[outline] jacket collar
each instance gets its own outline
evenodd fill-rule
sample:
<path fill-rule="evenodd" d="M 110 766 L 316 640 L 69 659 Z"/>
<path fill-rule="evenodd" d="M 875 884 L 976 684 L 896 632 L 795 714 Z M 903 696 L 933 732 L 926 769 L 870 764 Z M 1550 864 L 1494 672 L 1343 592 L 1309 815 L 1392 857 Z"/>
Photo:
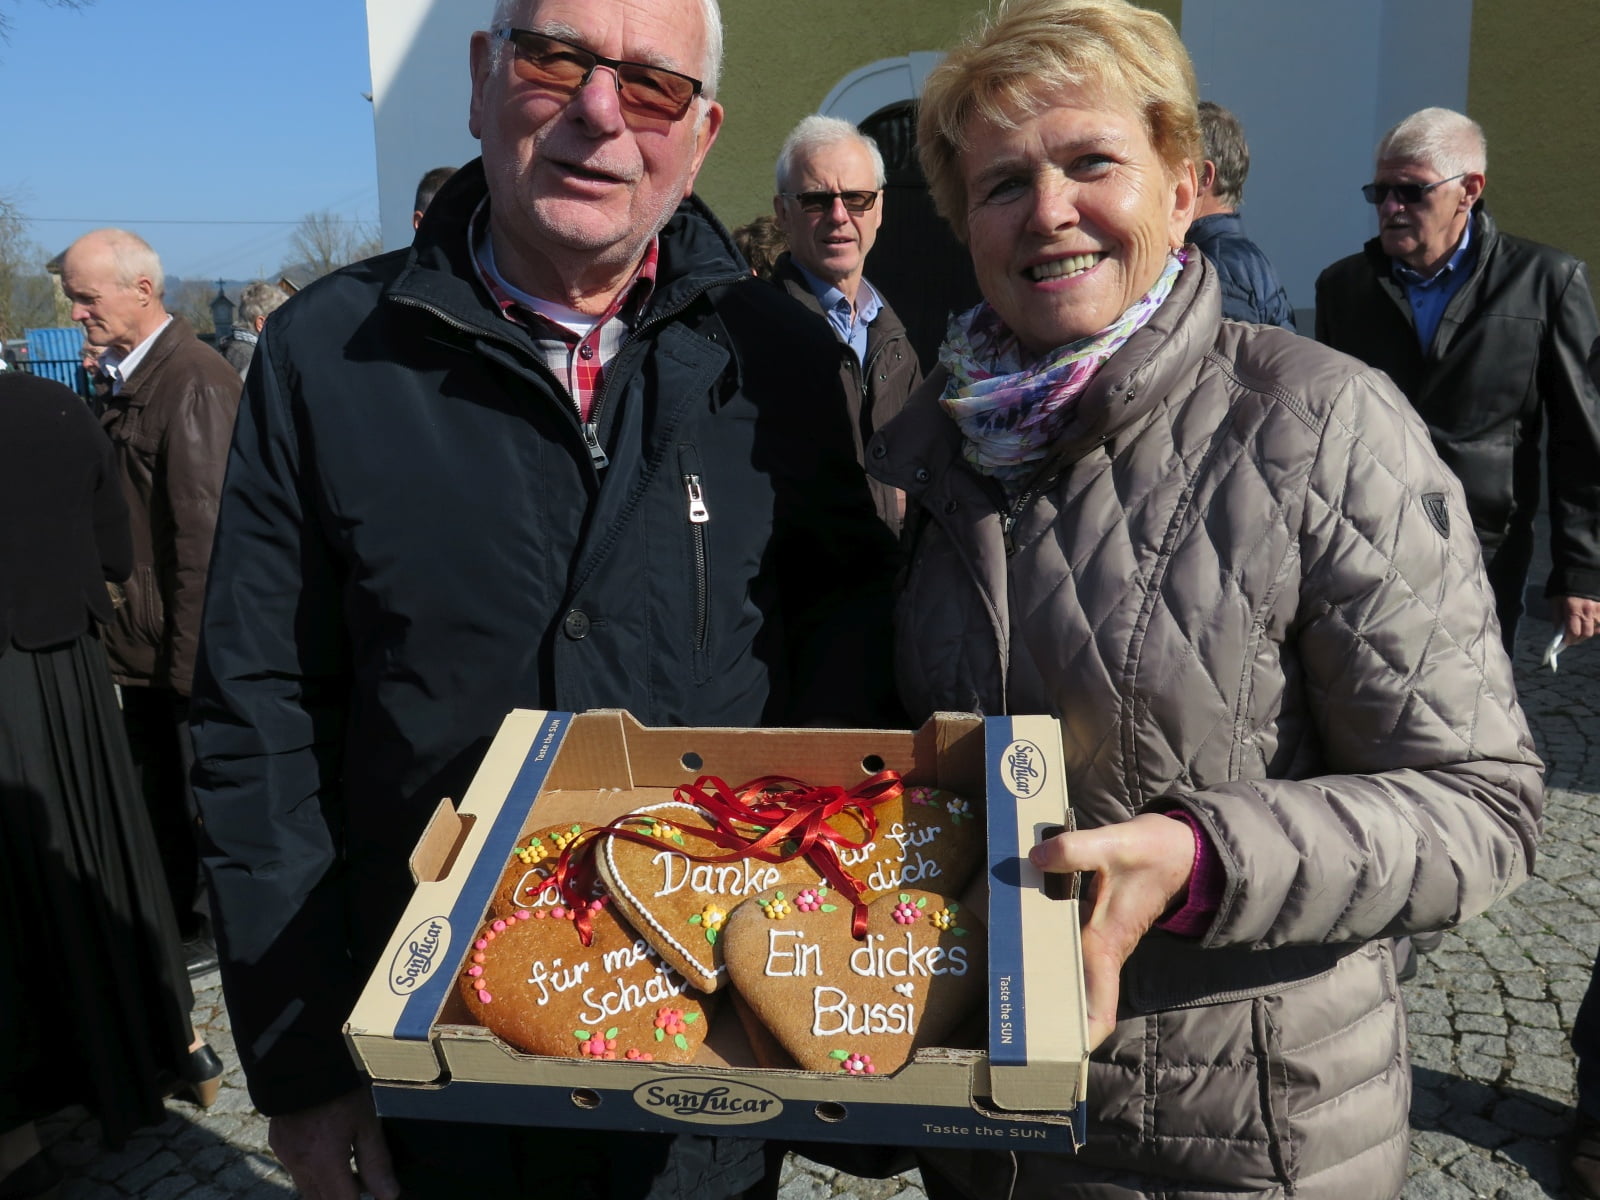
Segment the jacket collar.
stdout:
<path fill-rule="evenodd" d="M 772 281 L 822 320 L 827 318 L 820 303 L 793 261 L 789 251 L 784 251 L 774 265 Z M 892 338 L 905 336 L 905 327 L 882 292 L 876 291 L 881 306 L 876 316 L 868 326 L 868 359 L 877 346 Z"/>
<path fill-rule="evenodd" d="M 146 405 L 151 398 L 150 384 L 161 372 L 165 364 L 181 345 L 197 336 L 192 326 L 181 315 L 171 314 L 171 320 L 156 338 L 116 397 L 116 401 L 133 407 Z"/>
<path fill-rule="evenodd" d="M 1474 261 L 1469 275 L 1448 303 L 1430 348 L 1424 356 L 1439 357 L 1449 345 L 1460 322 L 1460 314 L 1476 306 L 1476 294 L 1495 250 L 1500 236 L 1496 224 L 1486 210 L 1481 208 L 1471 216 L 1473 223 L 1471 235 L 1476 248 Z M 1399 308 L 1408 323 L 1414 328 L 1415 320 L 1403 286 L 1394 276 L 1392 259 L 1383 249 L 1379 238 L 1375 236 L 1364 244 L 1363 253 L 1370 269 L 1379 286 Z"/>
<path fill-rule="evenodd" d="M 1058 441 L 1041 474 L 1060 471 L 1093 450 L 1143 422 L 1172 392 L 1181 379 L 1193 373 L 1212 344 L 1221 316 L 1220 292 L 1215 272 L 1203 255 L 1192 253 L 1170 294 L 1151 319 L 1104 364 L 1077 402 L 1077 418 Z M 869 473 L 915 496 L 936 485 L 954 467 L 962 466 L 961 434 L 938 402 L 949 374 L 940 366 L 912 396 L 903 412 L 874 437 L 867 457 Z"/>
<path fill-rule="evenodd" d="M 383 299 L 422 308 L 472 333 L 519 341 L 515 325 L 495 318 L 495 306 L 478 279 L 472 261 L 468 235 L 471 217 L 488 193 L 482 158 L 469 162 L 454 174 L 433 200 L 398 275 L 385 289 Z M 695 195 L 684 200 L 661 233 L 656 288 L 641 318 L 646 323 L 656 314 L 671 312 L 711 286 L 748 279 L 730 235 Z"/>

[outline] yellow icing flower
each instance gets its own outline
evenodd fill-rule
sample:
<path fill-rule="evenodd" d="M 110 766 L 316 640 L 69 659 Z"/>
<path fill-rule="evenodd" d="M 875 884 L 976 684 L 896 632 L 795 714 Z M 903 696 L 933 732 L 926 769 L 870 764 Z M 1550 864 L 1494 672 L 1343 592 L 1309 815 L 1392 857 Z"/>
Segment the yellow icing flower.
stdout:
<path fill-rule="evenodd" d="M 788 916 L 790 911 L 788 903 L 779 895 L 773 899 L 762 904 L 764 915 L 769 919 L 782 919 Z"/>
<path fill-rule="evenodd" d="M 948 909 L 942 909 L 930 914 L 930 921 L 940 930 L 947 930 L 951 928 L 954 922 L 954 918 Z"/>
<path fill-rule="evenodd" d="M 700 913 L 700 924 L 708 931 L 721 929 L 727 914 L 715 904 L 707 904 Z"/>

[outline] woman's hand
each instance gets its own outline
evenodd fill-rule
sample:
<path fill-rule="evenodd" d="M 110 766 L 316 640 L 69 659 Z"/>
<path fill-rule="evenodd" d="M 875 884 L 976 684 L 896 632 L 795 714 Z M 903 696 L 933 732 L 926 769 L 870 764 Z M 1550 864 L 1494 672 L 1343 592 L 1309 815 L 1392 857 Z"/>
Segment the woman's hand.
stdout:
<path fill-rule="evenodd" d="M 1092 910 L 1082 932 L 1090 1048 L 1100 1045 L 1116 1024 L 1121 968 L 1138 942 L 1188 884 L 1196 855 L 1195 835 L 1186 823 L 1161 814 L 1147 813 L 1116 825 L 1065 833 L 1033 847 L 1029 860 L 1046 872 L 1092 872 Z"/>

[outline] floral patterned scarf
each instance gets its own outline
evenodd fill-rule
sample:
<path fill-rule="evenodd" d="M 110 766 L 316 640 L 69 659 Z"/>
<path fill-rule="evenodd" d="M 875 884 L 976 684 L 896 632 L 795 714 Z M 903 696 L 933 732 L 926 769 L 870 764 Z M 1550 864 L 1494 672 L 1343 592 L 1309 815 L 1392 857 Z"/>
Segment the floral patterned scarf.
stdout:
<path fill-rule="evenodd" d="M 1186 259 L 1181 251 L 1173 251 L 1153 287 L 1106 329 L 1033 360 L 987 301 L 952 318 L 939 360 L 950 374 L 941 402 L 964 436 L 964 457 L 977 471 L 996 478 L 1011 495 L 1021 488 L 1073 417 L 1077 400 L 1103 363 L 1152 317 L 1171 291 Z"/>

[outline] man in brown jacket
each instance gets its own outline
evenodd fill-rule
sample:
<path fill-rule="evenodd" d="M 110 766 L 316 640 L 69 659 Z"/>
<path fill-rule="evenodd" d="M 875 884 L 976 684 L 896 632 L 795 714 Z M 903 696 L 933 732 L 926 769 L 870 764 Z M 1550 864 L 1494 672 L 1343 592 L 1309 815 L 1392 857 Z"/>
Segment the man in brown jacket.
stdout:
<path fill-rule="evenodd" d="M 88 233 L 67 249 L 62 261 L 61 284 L 89 344 L 104 348 L 100 361 L 112 382 L 101 420 L 115 448 L 133 536 L 134 568 L 105 640 L 114 678 L 122 687 L 124 717 L 192 975 L 215 967 L 216 955 L 210 939 L 208 903 L 199 874 L 197 808 L 188 776 L 192 758 L 186 722 L 206 574 L 225 463 L 240 394 L 240 377 L 224 358 L 199 340 L 187 322 L 166 312 L 163 302 L 164 277 L 158 256 L 140 237 L 122 230 L 104 229 Z"/>
<path fill-rule="evenodd" d="M 873 434 L 902 409 L 909 394 L 921 380 L 920 366 L 900 318 L 864 277 L 864 266 L 882 219 L 885 168 L 876 144 L 845 120 L 813 114 L 803 119 L 784 141 L 776 166 L 775 220 L 788 242 L 789 251 L 778 258 L 772 280 L 829 325 L 839 345 L 840 367 L 859 459 L 865 464 L 864 449 Z M 883 522 L 898 534 L 905 504 L 899 491 L 877 480 L 870 480 L 874 501 Z"/>

